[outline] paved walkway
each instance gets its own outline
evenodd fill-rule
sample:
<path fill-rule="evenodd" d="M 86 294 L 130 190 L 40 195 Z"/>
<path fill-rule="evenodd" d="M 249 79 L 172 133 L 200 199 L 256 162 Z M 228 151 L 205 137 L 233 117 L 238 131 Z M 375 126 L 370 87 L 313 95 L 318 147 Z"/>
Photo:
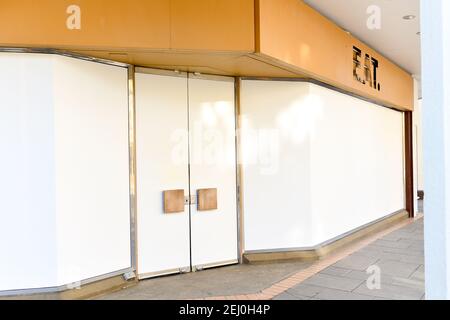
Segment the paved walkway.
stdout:
<path fill-rule="evenodd" d="M 260 265 L 239 265 L 187 274 L 143 281 L 134 287 L 102 296 L 97 298 L 110 300 L 121 299 L 199 299 L 266 300 L 270 299 L 283 300 L 354 300 L 395 299 L 418 300 L 424 298 L 424 274 L 423 219 L 405 221 L 399 225 L 387 229 L 314 263 L 295 262 Z M 366 283 L 369 276 L 366 271 L 371 265 L 379 268 L 381 280 L 379 289 L 370 290 Z"/>
<path fill-rule="evenodd" d="M 288 263 L 257 265 L 236 265 L 206 270 L 199 272 L 177 275 L 145 280 L 133 287 L 106 295 L 98 297 L 98 299 L 129 300 L 169 300 L 173 299 L 178 300 L 231 296 L 243 294 L 250 294 L 259 292 L 279 282 L 295 273 L 312 265 L 312 262 L 286 262 Z"/>
<path fill-rule="evenodd" d="M 424 260 L 423 237 L 423 218 L 413 223 L 393 232 L 379 239 L 321 271 L 315 275 L 274 298 L 281 300 L 330 300 L 361 300 L 386 299 L 417 300 L 424 299 Z M 371 266 L 376 266 L 380 269 L 381 283 L 379 289 L 369 289 L 367 283 L 368 275 L 365 271 Z"/>

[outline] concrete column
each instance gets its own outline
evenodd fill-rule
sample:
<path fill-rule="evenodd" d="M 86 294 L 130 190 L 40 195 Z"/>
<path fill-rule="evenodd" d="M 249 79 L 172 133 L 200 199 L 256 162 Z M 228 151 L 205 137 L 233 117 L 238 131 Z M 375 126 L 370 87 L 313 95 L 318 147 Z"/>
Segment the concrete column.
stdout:
<path fill-rule="evenodd" d="M 423 115 L 424 145 L 424 167 L 426 196 L 425 201 L 425 256 L 426 278 L 426 299 L 450 299 L 450 15 L 450 0 L 421 0 L 422 40 Z"/>

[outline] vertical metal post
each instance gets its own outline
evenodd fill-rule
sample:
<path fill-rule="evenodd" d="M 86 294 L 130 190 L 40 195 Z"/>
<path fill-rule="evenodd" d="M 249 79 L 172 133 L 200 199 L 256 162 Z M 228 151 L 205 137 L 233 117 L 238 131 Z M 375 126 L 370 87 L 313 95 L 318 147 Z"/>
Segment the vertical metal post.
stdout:
<path fill-rule="evenodd" d="M 131 265 L 133 270 L 137 271 L 137 204 L 136 159 L 136 116 L 135 93 L 135 66 L 128 66 L 128 88 L 129 100 L 128 104 L 129 122 L 129 177 L 130 189 L 129 187 L 130 195 L 130 215 L 131 255 Z"/>
<path fill-rule="evenodd" d="M 236 175 L 237 189 L 236 187 L 237 195 L 237 222 L 238 228 L 237 232 L 238 240 L 238 255 L 239 263 L 243 264 L 244 242 L 244 231 L 243 210 L 242 205 L 243 201 L 242 196 L 242 166 L 241 143 L 241 135 L 240 128 L 241 130 L 240 115 L 240 102 L 241 78 L 237 77 L 235 80 L 235 119 L 236 137 L 235 141 L 236 153 Z"/>
<path fill-rule="evenodd" d="M 414 218 L 415 213 L 414 210 L 414 174 L 413 151 L 413 123 L 412 112 L 406 112 L 404 117 L 405 121 L 405 188 L 406 210 L 408 211 L 410 218 Z"/>

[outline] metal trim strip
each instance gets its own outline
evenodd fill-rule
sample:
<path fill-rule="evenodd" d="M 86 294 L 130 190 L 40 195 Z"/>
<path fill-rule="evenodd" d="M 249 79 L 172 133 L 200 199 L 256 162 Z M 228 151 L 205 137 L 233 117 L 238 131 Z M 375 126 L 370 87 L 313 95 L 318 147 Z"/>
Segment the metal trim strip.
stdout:
<path fill-rule="evenodd" d="M 272 253 L 285 252 L 309 251 L 317 250 L 349 236 L 360 231 L 377 224 L 383 221 L 402 213 L 406 213 L 406 209 L 402 209 L 383 217 L 376 220 L 349 231 L 345 233 L 333 238 L 323 242 L 315 246 L 309 247 L 285 248 L 270 249 L 256 250 L 250 250 L 245 252 L 244 254 Z"/>
<path fill-rule="evenodd" d="M 193 267 L 194 270 L 199 271 L 213 268 L 218 267 L 236 264 L 237 264 L 240 262 L 236 259 L 232 259 L 234 260 L 229 260 L 220 262 L 212 263 L 204 265 L 200 265 L 194 266 Z"/>
<path fill-rule="evenodd" d="M 68 51 L 62 50 L 53 49 L 45 48 L 39 48 L 17 47 L 0 47 L 0 52 L 9 53 L 26 53 L 45 54 L 49 54 L 63 56 L 77 59 L 109 65 L 119 67 L 126 68 L 132 66 L 129 64 L 123 63 L 107 59 L 97 58 Z"/>
<path fill-rule="evenodd" d="M 104 280 L 110 278 L 128 273 L 134 271 L 132 267 L 123 269 L 105 274 L 86 279 L 81 281 L 53 287 L 36 288 L 32 288 L 12 290 L 0 291 L 0 297 L 17 296 L 29 295 L 40 294 L 59 293 L 65 291 L 73 289 L 75 284 L 82 286 L 85 285 Z"/>
<path fill-rule="evenodd" d="M 130 240 L 131 266 L 135 271 L 137 267 L 137 194 L 137 176 L 136 153 L 136 113 L 135 90 L 135 70 L 134 66 L 129 66 L 128 71 L 128 100 L 129 142 L 128 140 L 129 148 L 129 188 L 130 210 Z"/>
<path fill-rule="evenodd" d="M 194 73 L 190 72 L 189 75 L 189 79 L 199 79 L 208 80 L 219 81 L 230 82 L 234 83 L 235 81 L 234 77 L 217 75 L 198 73 Z"/>
<path fill-rule="evenodd" d="M 321 81 L 309 78 L 282 78 L 260 77 L 241 77 L 240 79 L 244 81 L 246 80 L 253 81 L 279 81 L 298 82 L 302 82 L 314 84 L 346 95 L 368 102 L 376 105 L 382 107 L 394 110 L 395 111 L 404 113 L 408 110 L 400 110 L 396 108 L 381 103 L 373 99 L 368 98 L 357 94 L 346 91 L 337 87 Z"/>

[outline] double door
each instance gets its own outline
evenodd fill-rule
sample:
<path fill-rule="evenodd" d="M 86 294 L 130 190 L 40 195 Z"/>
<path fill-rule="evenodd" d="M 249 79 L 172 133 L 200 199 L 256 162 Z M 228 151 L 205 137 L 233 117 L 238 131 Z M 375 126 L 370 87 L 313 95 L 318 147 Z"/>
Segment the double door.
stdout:
<path fill-rule="evenodd" d="M 234 79 L 223 77 L 210 77 L 176 72 L 138 69 L 136 76 L 137 219 L 138 274 L 140 279 L 172 273 L 195 271 L 210 267 L 236 263 L 238 259 L 237 239 L 236 169 Z"/>

